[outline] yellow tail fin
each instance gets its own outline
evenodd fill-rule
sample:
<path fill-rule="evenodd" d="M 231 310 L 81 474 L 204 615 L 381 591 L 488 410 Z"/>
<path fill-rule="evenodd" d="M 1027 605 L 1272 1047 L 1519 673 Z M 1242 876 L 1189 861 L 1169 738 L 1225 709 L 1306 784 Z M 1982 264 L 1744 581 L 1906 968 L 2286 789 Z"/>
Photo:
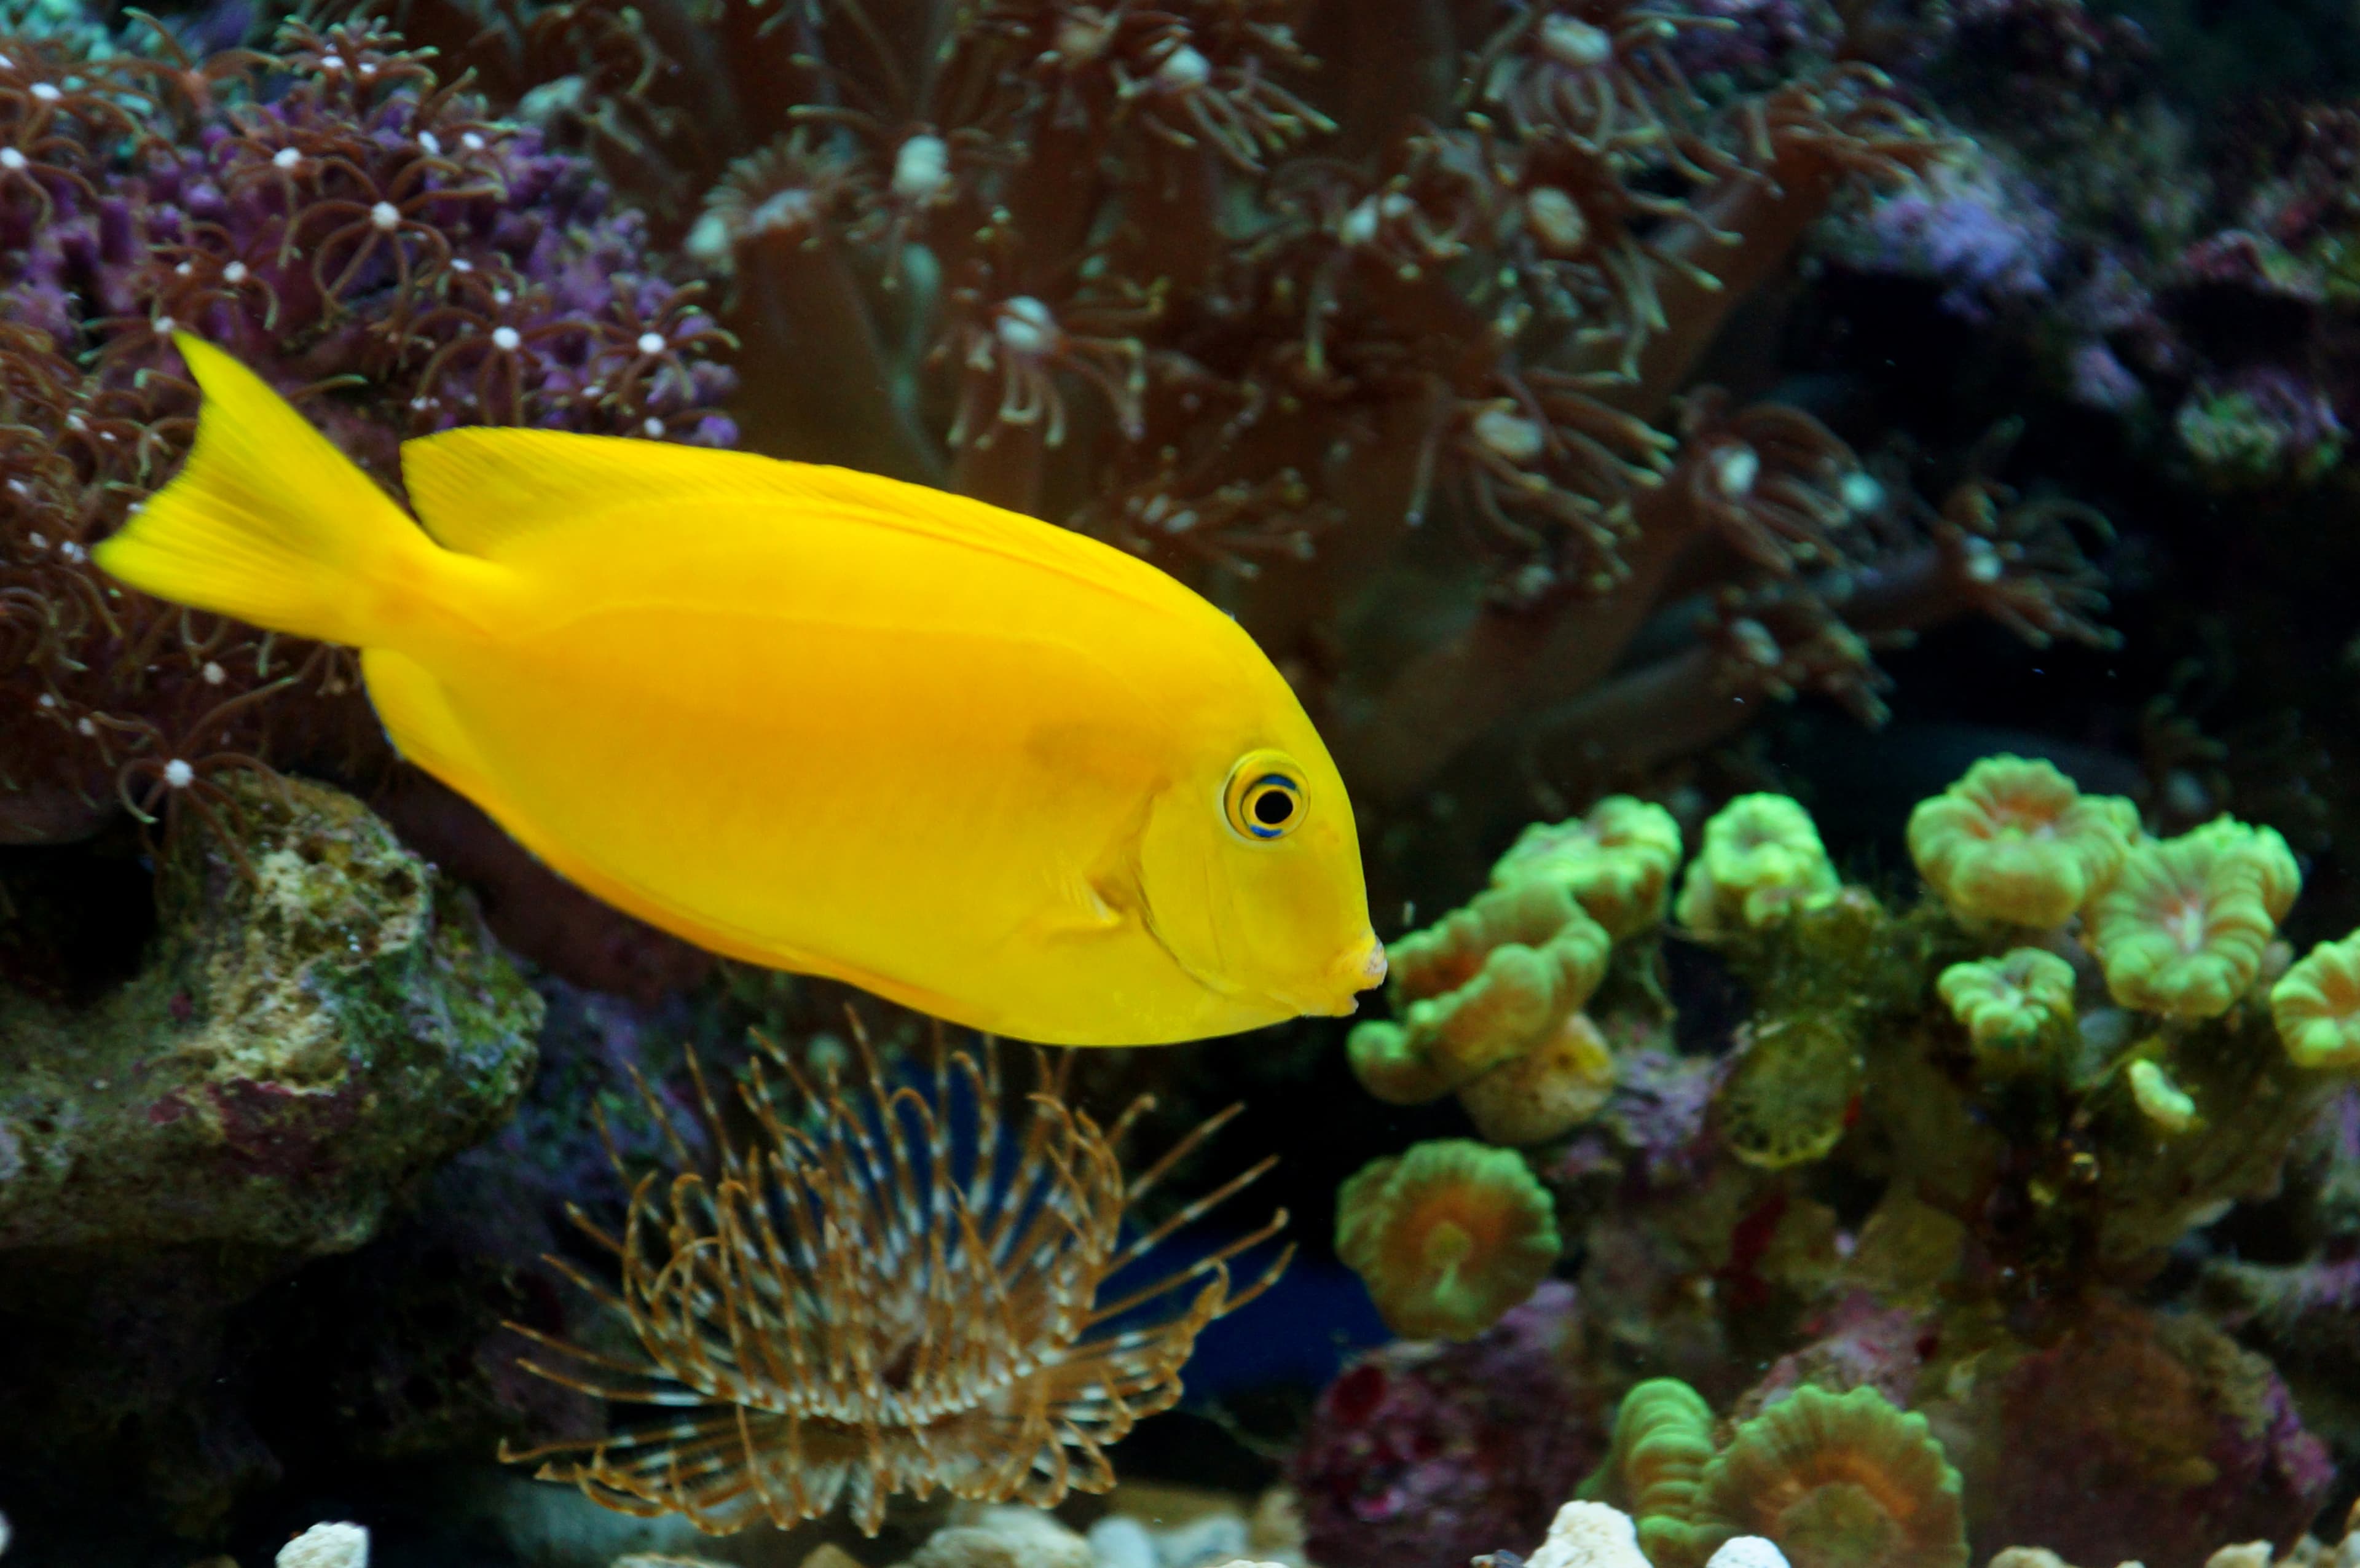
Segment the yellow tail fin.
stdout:
<path fill-rule="evenodd" d="M 180 474 L 93 553 L 98 566 L 126 583 L 165 599 L 232 615 L 279 632 L 358 646 L 379 646 L 399 601 L 423 587 L 442 552 L 390 497 L 254 373 L 220 350 L 183 333 L 173 340 L 204 394 L 193 450 Z"/>

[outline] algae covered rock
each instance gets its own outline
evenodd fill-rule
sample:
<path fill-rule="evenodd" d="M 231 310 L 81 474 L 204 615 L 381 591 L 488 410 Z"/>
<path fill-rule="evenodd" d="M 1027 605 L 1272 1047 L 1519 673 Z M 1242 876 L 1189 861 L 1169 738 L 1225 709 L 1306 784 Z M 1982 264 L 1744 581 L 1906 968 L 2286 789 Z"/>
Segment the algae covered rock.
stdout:
<path fill-rule="evenodd" d="M 272 780 L 238 789 L 235 847 L 201 830 L 179 833 L 157 876 L 158 931 L 136 975 L 79 1005 L 0 990 L 0 1247 L 101 1247 L 227 1241 L 304 1254 L 349 1250 L 372 1235 L 390 1201 L 414 1175 L 491 1132 L 516 1105 L 531 1070 L 542 1004 L 488 941 L 471 904 L 354 799 L 302 781 Z"/>

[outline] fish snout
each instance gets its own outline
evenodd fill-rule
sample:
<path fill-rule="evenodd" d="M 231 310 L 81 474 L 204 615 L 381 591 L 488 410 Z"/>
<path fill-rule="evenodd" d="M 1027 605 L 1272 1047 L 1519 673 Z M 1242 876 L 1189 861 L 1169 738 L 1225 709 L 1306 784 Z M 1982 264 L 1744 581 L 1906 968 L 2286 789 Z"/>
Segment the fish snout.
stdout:
<path fill-rule="evenodd" d="M 1338 957 L 1329 966 L 1328 975 L 1339 994 L 1332 1011 L 1336 1016 L 1349 1015 L 1357 1009 L 1357 994 L 1382 985 L 1388 970 L 1385 948 L 1371 931 Z"/>

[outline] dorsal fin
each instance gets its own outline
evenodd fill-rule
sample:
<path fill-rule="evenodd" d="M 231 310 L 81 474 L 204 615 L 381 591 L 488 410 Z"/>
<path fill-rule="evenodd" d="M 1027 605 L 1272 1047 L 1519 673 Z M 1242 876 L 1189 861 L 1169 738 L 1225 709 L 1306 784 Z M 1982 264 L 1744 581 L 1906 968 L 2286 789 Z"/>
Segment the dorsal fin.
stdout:
<path fill-rule="evenodd" d="M 507 542 L 639 505 L 689 514 L 715 506 L 787 503 L 1035 562 L 1126 596 L 1167 604 L 1194 594 L 1152 565 L 1086 536 L 965 496 L 858 471 L 652 441 L 502 427 L 468 427 L 410 441 L 400 449 L 405 484 L 421 523 L 446 549 L 493 559 Z"/>
<path fill-rule="evenodd" d="M 504 543 L 636 503 L 659 501 L 696 503 L 794 498 L 805 493 L 790 476 L 791 465 L 750 454 L 650 441 L 514 428 L 467 427 L 410 441 L 400 448 L 403 476 L 412 505 L 426 530 L 448 549 L 473 555 L 493 557 Z"/>

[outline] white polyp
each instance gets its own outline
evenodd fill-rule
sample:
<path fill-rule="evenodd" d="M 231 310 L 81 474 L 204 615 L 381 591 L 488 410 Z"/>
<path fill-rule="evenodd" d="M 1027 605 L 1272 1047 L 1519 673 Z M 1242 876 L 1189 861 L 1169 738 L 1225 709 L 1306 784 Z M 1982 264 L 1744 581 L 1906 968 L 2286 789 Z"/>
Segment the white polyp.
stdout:
<path fill-rule="evenodd" d="M 798 187 L 779 191 L 748 213 L 746 227 L 752 233 L 799 230 L 810 226 L 816 211 L 816 202 L 809 191 Z"/>
<path fill-rule="evenodd" d="M 372 225 L 381 231 L 391 231 L 397 228 L 401 221 L 401 213 L 394 204 L 388 201 L 379 201 L 371 208 L 369 216 Z"/>
<path fill-rule="evenodd" d="M 1470 425 L 1475 437 L 1486 447 L 1512 463 L 1526 464 L 1543 453 L 1546 434 L 1538 422 L 1515 411 L 1514 404 L 1496 401 L 1476 415 Z"/>
<path fill-rule="evenodd" d="M 152 329 L 157 337 L 169 337 L 177 330 L 178 324 L 175 319 L 169 316 L 158 316 L 153 322 Z"/>
<path fill-rule="evenodd" d="M 1543 53 L 1558 64 L 1576 69 L 1592 69 L 1608 61 L 1613 54 L 1612 38 L 1602 29 L 1571 16 L 1557 15 L 1549 16 L 1540 27 L 1539 41 Z"/>
<path fill-rule="evenodd" d="M 1885 498 L 1885 488 L 1879 481 L 1864 472 L 1855 471 L 1845 475 L 1839 486 L 1839 497 L 1848 511 L 1855 515 L 1864 515 L 1881 509 Z"/>
<path fill-rule="evenodd" d="M 62 92 L 54 83 L 41 82 L 33 85 L 30 89 L 31 95 L 37 100 L 46 103 L 56 103 L 62 98 Z"/>
<path fill-rule="evenodd" d="M 345 63 L 340 55 L 332 52 L 322 56 L 320 63 L 322 71 L 331 72 L 341 71 Z"/>
<path fill-rule="evenodd" d="M 1962 548 L 1965 558 L 1965 573 L 1972 582 L 1987 584 L 1998 581 L 2004 574 L 2005 567 L 1997 550 L 1988 540 L 1975 536 L 1967 536 Z"/>
<path fill-rule="evenodd" d="M 432 131 L 421 131 L 419 140 L 421 148 L 431 155 L 439 155 L 442 149 L 440 141 Z"/>
<path fill-rule="evenodd" d="M 891 189 L 895 196 L 913 203 L 930 201 L 941 195 L 950 183 L 949 149 L 943 137 L 930 134 L 918 134 L 906 138 L 896 154 Z"/>
<path fill-rule="evenodd" d="M 666 432 L 664 423 L 660 418 L 650 417 L 644 421 L 642 429 L 645 435 L 651 439 L 662 437 Z"/>
<path fill-rule="evenodd" d="M 642 355 L 654 355 L 663 353 L 667 347 L 667 342 L 661 334 L 652 332 L 641 333 L 637 341 L 637 348 Z"/>
<path fill-rule="evenodd" d="M 233 285 L 241 284 L 248 276 L 248 268 L 241 260 L 232 260 L 224 267 L 222 275 L 224 281 Z"/>
<path fill-rule="evenodd" d="M 1155 77 L 1158 83 L 1168 91 L 1184 92 L 1202 87 L 1210 78 L 1212 70 L 1209 60 L 1194 47 L 1184 42 L 1172 49 L 1157 67 Z"/>
<path fill-rule="evenodd" d="M 1732 500 L 1743 498 L 1750 494 L 1760 474 L 1761 459 L 1750 446 L 1736 444 L 1719 450 L 1710 459 L 1713 483 L 1721 495 Z"/>
<path fill-rule="evenodd" d="M 1589 223 L 1579 206 L 1564 190 L 1545 186 L 1529 192 L 1524 203 L 1527 229 L 1548 249 L 1560 255 L 1579 252 L 1589 240 Z"/>
<path fill-rule="evenodd" d="M 482 150 L 486 145 L 484 138 L 478 134 L 474 132 L 464 133 L 461 138 L 462 146 L 469 150 Z"/>
<path fill-rule="evenodd" d="M 12 171 L 21 171 L 28 167 L 29 161 L 26 154 L 15 147 L 0 147 L 0 168 Z"/>
<path fill-rule="evenodd" d="M 163 770 L 163 781 L 170 788 L 177 790 L 188 788 L 195 779 L 194 770 L 191 764 L 181 758 L 171 758 L 166 762 Z"/>
<path fill-rule="evenodd" d="M 202 667 L 201 677 L 206 684 L 215 686 L 223 684 L 226 678 L 226 673 L 223 666 L 216 661 L 209 660 Z"/>
<path fill-rule="evenodd" d="M 279 149 L 272 158 L 273 165 L 282 169 L 290 169 L 298 166 L 301 160 L 300 151 L 291 147 Z"/>
<path fill-rule="evenodd" d="M 996 333 L 1001 343 L 1012 353 L 1034 358 L 1048 352 L 1054 346 L 1059 332 L 1053 314 L 1045 304 L 1032 296 L 1016 296 L 1001 304 L 996 324 Z"/>
<path fill-rule="evenodd" d="M 504 325 L 495 329 L 491 334 L 493 343 L 496 348 L 506 353 L 513 353 L 521 346 L 520 333 L 512 327 Z"/>
<path fill-rule="evenodd" d="M 1740 617 L 1730 624 L 1729 632 L 1740 654 L 1747 662 L 1765 669 L 1775 668 L 1782 662 L 1783 653 L 1775 638 L 1762 623 L 1750 617 Z"/>

